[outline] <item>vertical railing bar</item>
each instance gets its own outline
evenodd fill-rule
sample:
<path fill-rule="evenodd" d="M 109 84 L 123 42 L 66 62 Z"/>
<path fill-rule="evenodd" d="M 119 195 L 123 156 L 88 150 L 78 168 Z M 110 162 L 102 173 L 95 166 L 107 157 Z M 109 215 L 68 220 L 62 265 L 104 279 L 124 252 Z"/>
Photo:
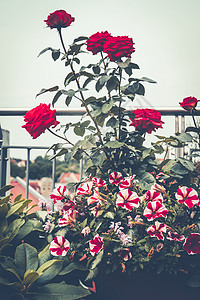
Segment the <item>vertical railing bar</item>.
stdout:
<path fill-rule="evenodd" d="M 185 117 L 183 116 L 181 116 L 181 131 L 182 133 L 185 132 Z M 184 157 L 185 147 L 182 147 L 180 150 L 180 156 L 183 157 Z"/>
<path fill-rule="evenodd" d="M 29 177 L 30 173 L 29 175 L 30 169 L 30 152 L 31 148 L 27 148 L 27 157 L 26 172 L 26 192 L 25 196 L 26 194 L 26 199 L 28 199 L 29 195 Z"/>
<path fill-rule="evenodd" d="M 83 158 L 81 158 L 80 161 L 79 166 L 79 170 L 80 180 L 80 182 L 83 176 Z"/>
<path fill-rule="evenodd" d="M 53 190 L 55 188 L 56 178 L 56 159 L 55 157 L 52 161 L 52 180 L 53 184 L 52 182 L 53 186 Z M 56 150 L 54 148 L 53 153 L 54 156 L 56 154 Z"/>
<path fill-rule="evenodd" d="M 179 116 L 177 115 L 175 115 L 175 133 L 179 132 Z M 179 155 L 179 148 L 175 148 L 175 157 L 176 159 Z"/>

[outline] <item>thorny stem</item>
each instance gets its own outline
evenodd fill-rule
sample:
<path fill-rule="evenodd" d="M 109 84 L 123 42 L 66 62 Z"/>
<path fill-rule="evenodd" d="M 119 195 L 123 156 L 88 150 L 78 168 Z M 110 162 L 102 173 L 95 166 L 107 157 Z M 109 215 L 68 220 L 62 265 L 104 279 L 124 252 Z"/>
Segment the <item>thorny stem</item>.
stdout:
<path fill-rule="evenodd" d="M 118 114 L 119 124 L 119 142 L 121 139 L 121 106 L 122 102 L 120 99 L 119 106 Z M 122 70 L 119 66 L 119 73 L 120 77 L 119 82 L 119 98 L 121 93 L 121 87 L 120 89 L 121 84 L 122 74 Z"/>
<path fill-rule="evenodd" d="M 87 112 L 87 113 L 93 121 L 98 133 L 99 133 L 98 138 L 99 136 L 99 140 L 101 144 L 102 146 L 103 144 L 103 142 L 101 136 L 101 132 L 96 121 L 95 120 L 91 115 L 91 114 L 85 101 L 84 96 L 82 92 L 83 91 L 80 91 L 81 101 L 85 107 Z M 62 28 L 58 29 L 58 31 L 60 38 L 62 46 L 67 57 L 68 59 L 68 52 L 66 50 L 62 36 L 61 31 L 61 29 Z M 79 90 L 81 88 L 77 77 L 74 69 L 72 63 L 70 63 L 70 66 L 75 79 L 76 83 L 78 87 Z"/>

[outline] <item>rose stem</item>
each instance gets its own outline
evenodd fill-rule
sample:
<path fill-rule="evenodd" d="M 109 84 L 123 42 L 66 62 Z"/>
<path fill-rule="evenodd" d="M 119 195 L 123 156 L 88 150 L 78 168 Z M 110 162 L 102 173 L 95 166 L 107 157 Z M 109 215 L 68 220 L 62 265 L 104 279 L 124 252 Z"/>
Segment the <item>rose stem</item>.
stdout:
<path fill-rule="evenodd" d="M 101 136 L 101 132 L 98 126 L 98 125 L 93 117 L 92 117 L 90 112 L 85 101 L 82 91 L 80 91 L 81 99 L 81 100 L 84 105 L 86 109 L 87 113 L 93 121 L 98 133 L 99 133 L 98 138 L 99 136 L 99 140 L 101 144 L 102 146 L 103 144 L 103 142 Z M 61 28 L 59 29 L 58 30 L 62 46 L 66 55 L 67 55 L 67 59 L 68 58 L 68 54 L 65 47 L 61 32 Z M 70 66 L 72 71 L 75 78 L 75 80 L 79 89 L 81 88 L 73 67 L 72 63 L 70 63 Z"/>

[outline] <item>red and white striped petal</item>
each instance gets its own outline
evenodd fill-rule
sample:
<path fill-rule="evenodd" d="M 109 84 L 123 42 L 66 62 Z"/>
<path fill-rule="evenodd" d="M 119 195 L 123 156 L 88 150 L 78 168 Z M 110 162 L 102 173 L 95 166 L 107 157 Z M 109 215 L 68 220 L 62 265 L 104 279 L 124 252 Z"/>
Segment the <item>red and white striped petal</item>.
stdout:
<path fill-rule="evenodd" d="M 56 236 L 52 242 L 51 243 L 49 249 L 50 250 L 52 255 L 57 256 L 62 255 L 60 256 L 65 256 L 70 247 L 70 245 L 69 241 L 62 236 Z"/>
<path fill-rule="evenodd" d="M 147 201 L 158 201 L 162 203 L 163 201 L 163 199 L 162 194 L 154 190 L 151 190 L 147 191 L 145 195 L 143 197 L 144 200 Z"/>
<path fill-rule="evenodd" d="M 91 255 L 94 256 L 94 255 L 99 253 L 103 248 L 104 246 L 104 242 L 102 238 L 97 234 L 92 241 L 91 239 L 89 243 L 90 251 Z"/>
<path fill-rule="evenodd" d="M 150 236 L 155 237 L 159 240 L 164 240 L 164 236 L 163 233 L 166 233 L 167 227 L 166 229 L 166 225 L 163 223 L 161 223 L 157 221 L 155 221 L 155 225 L 150 226 L 147 230 L 147 232 Z"/>
<path fill-rule="evenodd" d="M 110 174 L 109 181 L 110 183 L 115 185 L 119 185 L 120 182 L 124 180 L 124 178 L 123 178 L 121 173 L 119 172 L 114 172 Z"/>
<path fill-rule="evenodd" d="M 53 204 L 54 204 L 58 201 L 60 201 L 64 199 L 67 194 L 68 191 L 67 190 L 66 186 L 63 186 L 61 185 L 57 188 L 55 188 L 50 196 L 51 199 L 53 199 Z"/>
<path fill-rule="evenodd" d="M 192 188 L 189 188 L 185 186 L 181 187 L 182 188 L 177 189 L 177 194 L 176 192 L 175 196 L 179 203 L 184 203 L 189 209 L 193 207 L 195 205 L 199 205 L 200 201 L 198 197 L 198 193 Z"/>
<path fill-rule="evenodd" d="M 145 207 L 143 215 L 149 220 L 147 221 L 151 221 L 157 218 L 162 217 L 166 218 L 168 211 L 164 205 L 159 201 L 152 201 L 148 203 L 146 209 Z"/>
<path fill-rule="evenodd" d="M 90 196 L 87 200 L 88 205 L 90 205 L 94 203 L 97 203 L 102 204 L 102 202 L 106 202 L 106 200 L 105 200 L 100 196 L 98 188 L 96 188 L 94 189 L 94 193 L 91 197 Z"/>
<path fill-rule="evenodd" d="M 139 207 L 140 198 L 138 197 L 137 193 L 133 192 L 129 189 L 123 189 L 125 190 L 121 190 L 118 195 L 116 201 L 116 205 L 131 211 L 132 210 L 135 208 Z"/>
<path fill-rule="evenodd" d="M 93 183 L 92 181 L 88 182 L 83 183 L 81 187 L 77 188 L 76 195 L 91 195 L 92 191 Z"/>
<path fill-rule="evenodd" d="M 130 188 L 133 184 L 133 182 L 135 175 L 132 176 L 124 178 L 121 182 L 120 180 L 119 187 L 122 189 Z"/>

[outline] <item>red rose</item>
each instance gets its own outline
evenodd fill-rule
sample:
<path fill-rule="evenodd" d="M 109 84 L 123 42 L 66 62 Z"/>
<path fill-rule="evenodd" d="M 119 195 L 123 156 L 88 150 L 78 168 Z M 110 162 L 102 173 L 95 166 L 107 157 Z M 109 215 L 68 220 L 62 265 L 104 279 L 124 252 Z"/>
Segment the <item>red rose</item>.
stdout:
<path fill-rule="evenodd" d="M 191 233 L 183 245 L 183 249 L 187 251 L 189 255 L 190 254 L 195 254 L 199 253 L 200 255 L 200 234 L 198 233 Z"/>
<path fill-rule="evenodd" d="M 137 109 L 133 111 L 134 115 L 135 115 L 134 119 L 129 118 L 133 122 L 129 125 L 131 126 L 135 126 L 136 130 L 151 133 L 152 131 L 156 131 L 156 129 L 161 128 L 163 123 L 165 122 L 161 121 L 161 114 L 157 111 L 153 109 L 149 109 L 145 108 L 147 109 Z"/>
<path fill-rule="evenodd" d="M 41 135 L 41 134 L 45 132 L 46 129 L 52 127 L 50 126 L 56 127 L 60 122 L 56 120 L 56 111 L 50 109 L 50 103 L 49 105 L 45 104 L 40 104 L 40 105 L 32 109 L 26 113 L 24 117 L 24 121 L 27 123 L 21 127 L 25 128 L 33 138 L 34 139 Z"/>
<path fill-rule="evenodd" d="M 88 40 L 86 42 L 87 46 L 87 50 L 92 52 L 94 56 L 96 53 L 103 51 L 105 42 L 106 42 L 109 37 L 111 37 L 111 34 L 106 31 L 104 32 L 98 32 L 90 36 Z"/>
<path fill-rule="evenodd" d="M 75 21 L 75 18 L 73 17 L 64 10 L 58 10 L 54 12 L 49 14 L 50 15 L 46 18 L 48 19 L 43 21 L 46 22 L 47 26 L 51 28 L 51 29 L 55 28 L 59 29 L 64 28 L 70 26 L 71 23 Z"/>
<path fill-rule="evenodd" d="M 134 45 L 132 38 L 130 38 L 127 36 L 122 36 L 112 37 L 112 36 L 105 42 L 104 47 L 104 52 L 108 54 L 108 56 L 110 59 L 110 61 L 118 61 L 123 57 L 130 57 L 131 55 L 135 50 L 136 49 L 132 46 Z"/>
<path fill-rule="evenodd" d="M 197 100 L 195 97 L 188 97 L 184 98 L 182 102 L 179 102 L 180 106 L 186 110 L 191 110 L 195 108 L 197 104 L 197 102 L 200 101 L 200 100 Z"/>

